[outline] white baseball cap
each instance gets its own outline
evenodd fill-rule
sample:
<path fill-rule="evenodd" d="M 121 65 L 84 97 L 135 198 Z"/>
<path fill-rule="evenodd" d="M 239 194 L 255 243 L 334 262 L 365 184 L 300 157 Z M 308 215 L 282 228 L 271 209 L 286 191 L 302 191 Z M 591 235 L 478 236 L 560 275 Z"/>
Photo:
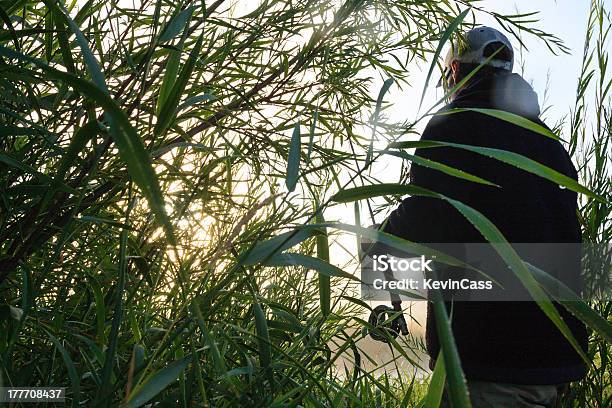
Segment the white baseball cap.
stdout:
<path fill-rule="evenodd" d="M 505 53 L 506 58 L 502 59 L 494 57 L 488 61 L 486 65 L 512 72 L 513 66 L 514 52 L 510 42 L 506 36 L 499 31 L 493 28 L 484 26 L 480 26 L 470 30 L 464 34 L 464 44 L 454 44 L 449 50 L 445 59 L 443 76 L 437 85 L 441 87 L 443 79 L 450 74 L 451 64 L 454 60 L 463 63 L 481 64 L 487 61 L 492 52 L 485 52 L 488 45 L 495 43 L 502 43 L 510 53 Z"/>

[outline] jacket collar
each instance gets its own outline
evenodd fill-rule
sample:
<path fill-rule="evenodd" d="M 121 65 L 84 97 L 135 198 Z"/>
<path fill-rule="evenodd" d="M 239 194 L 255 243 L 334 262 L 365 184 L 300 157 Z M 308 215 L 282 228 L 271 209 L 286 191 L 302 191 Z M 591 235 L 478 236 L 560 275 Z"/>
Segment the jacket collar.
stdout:
<path fill-rule="evenodd" d="M 501 110 L 513 113 L 522 116 L 530 118 L 538 118 L 540 114 L 540 108 L 538 102 L 537 95 L 532 88 L 520 75 L 513 73 L 503 73 L 478 79 L 471 82 L 459 92 L 449 107 L 453 108 L 468 107 L 483 107 Z"/>

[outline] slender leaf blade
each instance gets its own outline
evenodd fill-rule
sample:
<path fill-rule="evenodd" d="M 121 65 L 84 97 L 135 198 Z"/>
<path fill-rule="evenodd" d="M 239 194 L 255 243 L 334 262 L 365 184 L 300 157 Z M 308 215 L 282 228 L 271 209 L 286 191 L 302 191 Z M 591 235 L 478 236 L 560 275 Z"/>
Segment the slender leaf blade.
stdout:
<path fill-rule="evenodd" d="M 440 351 L 435 364 L 434 370 L 430 379 L 427 394 L 424 398 L 423 404 L 423 408 L 437 408 L 439 407 L 443 396 L 446 379 L 446 372 L 444 360 L 443 351 Z"/>
<path fill-rule="evenodd" d="M 325 316 L 329 315 L 331 308 L 331 294 L 330 277 L 324 274 L 319 274 L 318 279 L 319 286 L 320 306 L 322 314 Z M 317 257 L 326 263 L 330 263 L 329 246 L 327 230 L 325 227 L 323 233 L 316 236 Z M 318 211 L 316 214 L 315 221 L 319 224 L 324 224 L 325 220 L 322 211 Z"/>
<path fill-rule="evenodd" d="M 289 191 L 292 192 L 294 191 L 297 183 L 299 173 L 301 152 L 301 143 L 300 122 L 298 121 L 294 127 L 291 139 L 287 164 L 287 168 L 286 185 Z"/>
<path fill-rule="evenodd" d="M 191 18 L 196 7 L 194 6 L 190 6 L 180 12 L 171 19 L 165 27 L 160 35 L 159 40 L 160 43 L 166 42 L 172 39 L 178 35 L 183 29 Z"/>
<path fill-rule="evenodd" d="M 166 100 L 163 103 L 161 107 L 157 122 L 154 128 L 154 133 L 157 135 L 163 134 L 170 125 L 175 115 L 181 98 L 197 62 L 200 56 L 203 40 L 203 33 L 197 40 L 174 85 Z"/>
<path fill-rule="evenodd" d="M 312 269 L 320 273 L 330 277 L 340 277 L 359 282 L 360 280 L 355 276 L 342 270 L 334 265 L 317 258 L 311 256 L 298 253 L 283 253 L 273 256 L 263 264 L 270 266 L 302 266 L 308 269 Z"/>
<path fill-rule="evenodd" d="M 191 361 L 191 356 L 187 356 L 170 364 L 151 375 L 142 385 L 135 389 L 129 397 L 127 403 L 127 408 L 137 408 L 142 406 L 164 390 L 168 385 L 177 380 L 179 376 L 187 367 Z"/>
<path fill-rule="evenodd" d="M 443 358 L 448 384 L 449 394 L 453 407 L 460 408 L 471 408 L 471 404 L 467 387 L 467 382 L 462 369 L 459 355 L 446 309 L 444 301 L 440 300 L 434 300 L 433 305 L 438 336 L 442 352 L 437 359 Z"/>
<path fill-rule="evenodd" d="M 442 50 L 444 46 L 453 33 L 463 21 L 466 16 L 469 12 L 471 8 L 468 8 L 462 12 L 451 22 L 442 35 L 439 42 L 433 57 L 432 62 L 428 71 L 424 85 L 419 106 L 419 110 L 422 105 L 426 91 L 428 87 L 432 74 Z"/>
<path fill-rule="evenodd" d="M 438 115 L 444 115 L 470 111 L 476 112 L 490 116 L 507 122 L 550 138 L 554 140 L 559 140 L 559 137 L 551 131 L 544 127 L 522 116 L 509 112 L 495 109 L 479 108 L 457 108 L 438 113 Z"/>
<path fill-rule="evenodd" d="M 58 339 L 53 335 L 49 332 L 45 330 L 49 338 L 59 352 L 66 366 L 69 378 L 71 382 L 73 395 L 72 400 L 72 407 L 79 407 L 80 403 L 80 378 L 75 365 L 67 351 Z"/>
<path fill-rule="evenodd" d="M 261 366 L 265 368 L 269 368 L 271 361 L 271 347 L 268 327 L 266 317 L 260 303 L 254 303 L 253 306 L 258 344 L 259 356 Z"/>

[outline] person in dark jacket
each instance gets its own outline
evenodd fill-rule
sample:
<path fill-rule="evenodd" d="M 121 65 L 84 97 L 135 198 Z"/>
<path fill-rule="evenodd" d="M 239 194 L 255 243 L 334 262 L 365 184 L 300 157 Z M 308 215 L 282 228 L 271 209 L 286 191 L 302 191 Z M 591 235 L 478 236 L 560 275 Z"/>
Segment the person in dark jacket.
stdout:
<path fill-rule="evenodd" d="M 584 378 L 587 368 L 579 355 L 535 302 L 490 302 L 447 302 L 447 310 L 452 310 L 452 328 L 474 407 L 552 407 L 558 399 L 561 385 Z M 473 111 L 448 112 L 457 108 L 483 108 L 500 110 L 519 115 L 545 128 L 545 124 L 539 119 L 540 111 L 536 93 L 520 75 L 512 73 L 513 51 L 509 40 L 497 30 L 487 27 L 478 27 L 464 34 L 465 43 L 460 47 L 452 47 L 446 60 L 444 80 L 447 89 L 451 88 L 472 71 L 481 66 L 474 76 L 452 96 L 452 102 L 431 119 L 422 135 L 423 141 L 438 141 L 492 148 L 518 153 L 553 169 L 576 180 L 577 174 L 568 154 L 559 141 L 486 114 Z M 411 183 L 460 201 L 479 211 L 499 228 L 510 243 L 581 243 L 581 233 L 576 213 L 577 194 L 545 179 L 500 161 L 463 149 L 447 147 L 417 149 L 416 155 L 473 174 L 498 185 L 499 187 L 471 182 L 413 163 L 411 170 Z M 387 219 L 384 231 L 411 241 L 426 243 L 477 243 L 486 241 L 474 226 L 446 201 L 427 197 L 409 197 Z M 585 326 L 565 309 L 557 305 L 557 309 L 581 346 L 586 350 L 587 334 Z M 426 333 L 428 352 L 433 361 L 440 351 L 433 314 L 429 309 Z"/>

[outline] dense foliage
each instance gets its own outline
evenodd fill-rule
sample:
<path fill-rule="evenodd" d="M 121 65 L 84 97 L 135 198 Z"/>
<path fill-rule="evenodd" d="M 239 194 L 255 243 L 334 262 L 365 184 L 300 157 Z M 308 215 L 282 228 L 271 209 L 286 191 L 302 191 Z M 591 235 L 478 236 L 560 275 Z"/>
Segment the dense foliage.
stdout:
<path fill-rule="evenodd" d="M 331 261 L 337 231 L 365 236 L 356 206 L 354 226 L 324 221 L 324 210 L 337 201 L 363 200 L 371 214 L 389 207 L 366 199 L 379 195 L 393 203 L 403 191 L 389 184 L 365 194 L 353 188 L 380 183 L 371 167 L 387 159 L 385 145 L 415 133 L 418 122 L 391 123 L 384 118 L 385 96 L 391 86 L 408 86 L 419 62 L 432 61 L 457 29 L 473 24 L 478 13 L 490 13 L 509 31 L 540 37 L 554 53 L 567 51 L 558 37 L 540 31 L 530 15 L 503 16 L 469 1 L 286 0 L 238 1 L 63 1 L 0 0 L 0 386 L 68 386 L 68 402 L 75 406 L 196 406 L 437 406 L 445 375 L 457 406 L 467 406 L 464 382 L 443 304 L 436 303 L 445 353 L 430 385 L 413 373 L 393 374 L 394 360 L 388 374 L 363 367 L 369 356 L 360 351 L 365 305 L 351 291 L 352 276 Z M 585 234 L 591 242 L 610 243 L 610 198 L 611 81 L 606 47 L 611 18 L 601 2 L 593 1 L 575 110 L 557 127 L 581 169 L 581 199 L 581 218 Z M 610 305 L 609 303 L 566 305 L 583 310 L 593 333 L 589 357 L 596 363 L 588 378 L 570 390 L 574 406 L 610 406 Z M 392 343 L 396 358 L 414 360 L 419 339 L 400 338 Z M 529 273 L 510 253 L 508 261 L 517 273 Z M 553 320 L 556 316 L 550 302 L 541 303 Z M 406 182 L 406 166 L 392 181 Z M 434 82 L 434 64 L 427 81 Z M 472 221 L 485 226 L 485 218 Z"/>

